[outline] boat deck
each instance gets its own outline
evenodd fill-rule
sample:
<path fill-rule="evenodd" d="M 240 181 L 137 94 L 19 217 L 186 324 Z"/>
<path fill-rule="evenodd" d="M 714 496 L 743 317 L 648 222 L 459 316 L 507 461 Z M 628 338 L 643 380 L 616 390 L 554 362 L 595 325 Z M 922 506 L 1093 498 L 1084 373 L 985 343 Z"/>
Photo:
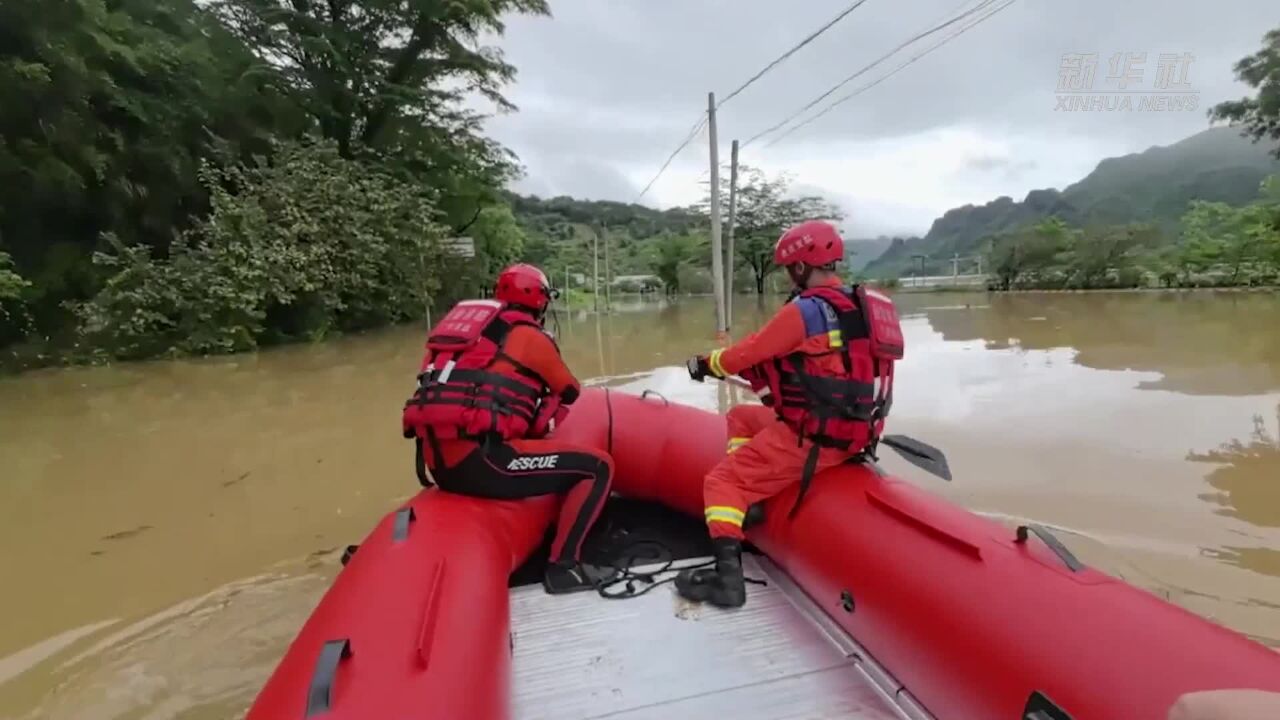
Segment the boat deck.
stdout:
<path fill-rule="evenodd" d="M 594 593 L 547 596 L 539 585 L 512 590 L 513 686 L 514 717 L 521 720 L 550 719 L 732 718 L 736 720 L 861 719 L 875 720 L 931 718 L 780 570 L 762 557 L 743 556 L 747 577 L 766 580 L 767 585 L 748 585 L 748 605 L 733 611 L 685 602 L 669 583 L 635 599 L 607 600 Z"/>

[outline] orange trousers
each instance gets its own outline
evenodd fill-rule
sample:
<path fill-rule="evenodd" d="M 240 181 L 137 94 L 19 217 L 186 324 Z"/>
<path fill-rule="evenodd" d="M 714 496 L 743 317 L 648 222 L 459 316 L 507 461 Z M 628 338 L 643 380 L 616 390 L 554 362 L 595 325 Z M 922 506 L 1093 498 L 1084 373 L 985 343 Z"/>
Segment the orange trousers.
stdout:
<path fill-rule="evenodd" d="M 741 526 L 750 505 L 774 496 L 792 485 L 800 482 L 806 460 L 813 446 L 811 442 L 798 443 L 796 433 L 779 420 L 771 408 L 758 405 L 737 405 L 727 412 L 728 455 L 707 473 L 704 482 L 704 512 L 711 537 L 746 538 Z M 814 474 L 846 461 L 851 456 L 848 452 L 832 448 L 820 448 Z"/>

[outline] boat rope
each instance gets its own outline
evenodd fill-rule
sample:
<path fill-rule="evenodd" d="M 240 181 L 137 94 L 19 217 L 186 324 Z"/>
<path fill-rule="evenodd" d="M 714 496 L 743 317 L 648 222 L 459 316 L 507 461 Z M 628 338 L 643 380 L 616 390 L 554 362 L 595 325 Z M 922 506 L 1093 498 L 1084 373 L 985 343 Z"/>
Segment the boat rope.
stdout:
<path fill-rule="evenodd" d="M 714 560 L 675 566 L 676 561 L 670 549 L 662 543 L 654 540 L 641 540 L 632 542 L 617 564 L 607 566 L 613 571 L 596 582 L 596 591 L 604 599 L 627 599 L 641 596 L 660 586 L 673 581 L 680 570 L 714 567 Z M 635 566 L 660 564 L 658 568 L 644 572 L 635 571 Z"/>
<path fill-rule="evenodd" d="M 612 572 L 600 578 L 594 583 L 596 591 L 602 598 L 614 600 L 635 598 L 644 595 L 656 588 L 674 581 L 679 572 L 694 569 L 711 568 L 715 566 L 715 559 L 677 565 L 671 550 L 662 542 L 654 540 L 635 540 L 628 545 L 619 562 L 604 566 Z M 745 583 L 767 586 L 767 581 L 744 576 Z M 634 567 L 658 565 L 654 570 L 638 571 Z"/>

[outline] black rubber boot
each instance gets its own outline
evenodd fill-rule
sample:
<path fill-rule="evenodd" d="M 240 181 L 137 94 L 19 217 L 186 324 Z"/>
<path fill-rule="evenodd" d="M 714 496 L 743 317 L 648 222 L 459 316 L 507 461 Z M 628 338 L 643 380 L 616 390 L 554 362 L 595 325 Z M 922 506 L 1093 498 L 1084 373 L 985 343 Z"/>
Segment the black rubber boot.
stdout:
<path fill-rule="evenodd" d="M 713 550 L 716 562 L 715 569 L 683 570 L 675 580 L 677 591 L 683 598 L 698 602 L 709 602 L 719 607 L 734 608 L 744 606 L 746 598 L 745 584 L 741 561 L 741 542 L 732 538 L 715 538 L 713 542 Z"/>
<path fill-rule="evenodd" d="M 544 574 L 543 582 L 544 588 L 548 594 L 565 594 L 595 589 L 597 583 L 598 569 L 575 562 L 553 562 L 548 565 Z"/>

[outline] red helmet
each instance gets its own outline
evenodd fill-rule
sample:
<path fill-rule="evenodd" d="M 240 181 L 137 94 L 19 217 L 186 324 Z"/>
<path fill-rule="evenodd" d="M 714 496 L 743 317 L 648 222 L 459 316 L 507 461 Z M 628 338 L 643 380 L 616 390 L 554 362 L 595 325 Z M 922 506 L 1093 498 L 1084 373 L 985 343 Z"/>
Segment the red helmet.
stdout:
<path fill-rule="evenodd" d="M 521 306 L 540 312 L 547 307 L 552 297 L 552 290 L 547 277 L 541 270 L 532 265 L 523 263 L 510 266 L 502 271 L 498 276 L 495 289 L 495 297 L 498 301 Z"/>
<path fill-rule="evenodd" d="M 773 260 L 776 265 L 785 266 L 801 262 L 812 267 L 819 267 L 843 260 L 844 252 L 843 241 L 835 227 L 830 223 L 819 220 L 809 220 L 791 227 L 782 234 L 776 243 Z"/>

